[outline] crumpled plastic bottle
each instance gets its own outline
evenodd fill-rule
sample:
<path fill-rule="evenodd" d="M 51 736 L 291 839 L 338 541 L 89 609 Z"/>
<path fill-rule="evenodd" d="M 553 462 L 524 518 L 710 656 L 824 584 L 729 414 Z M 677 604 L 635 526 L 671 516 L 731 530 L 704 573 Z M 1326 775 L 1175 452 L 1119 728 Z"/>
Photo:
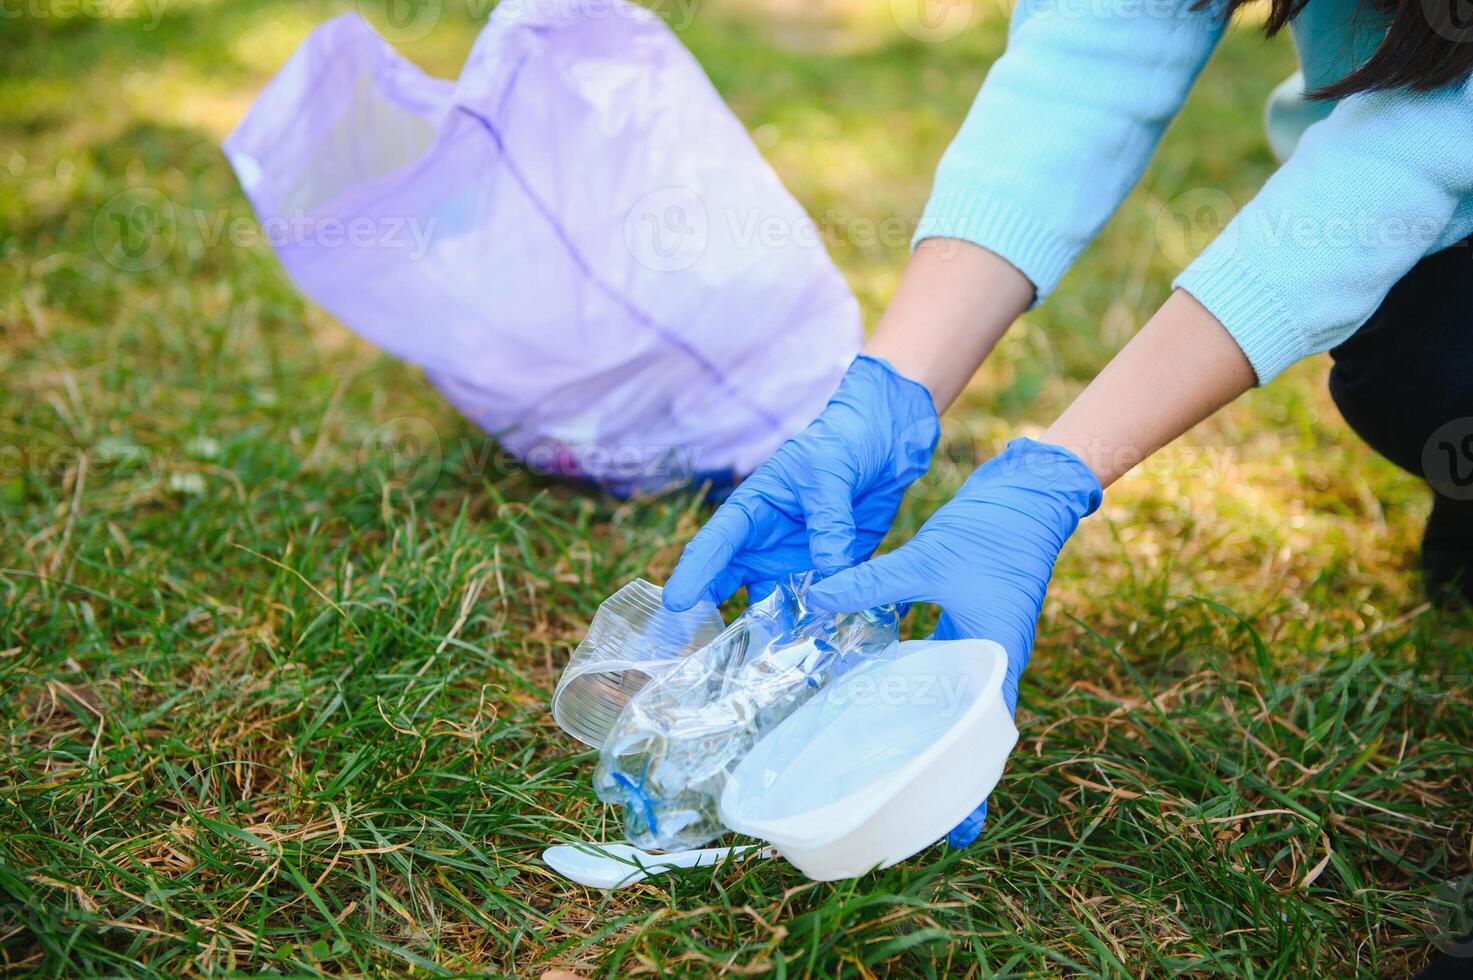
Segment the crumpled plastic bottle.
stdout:
<path fill-rule="evenodd" d="M 593 786 L 600 799 L 623 807 L 624 834 L 632 844 L 648 850 L 668 850 L 699 847 L 725 832 L 716 810 L 728 774 L 762 736 L 776 726 L 829 682 L 859 662 L 892 653 L 898 644 L 898 613 L 893 605 L 838 616 L 808 608 L 806 597 L 810 573 L 780 585 L 769 597 L 753 605 L 713 641 L 643 687 L 628 702 L 602 744 Z"/>

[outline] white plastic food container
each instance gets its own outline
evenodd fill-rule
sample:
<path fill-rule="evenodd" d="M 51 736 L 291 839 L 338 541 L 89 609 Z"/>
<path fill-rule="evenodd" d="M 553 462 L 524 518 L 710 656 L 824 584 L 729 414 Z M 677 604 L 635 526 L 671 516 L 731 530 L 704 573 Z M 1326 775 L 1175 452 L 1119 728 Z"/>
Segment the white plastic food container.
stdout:
<path fill-rule="evenodd" d="M 967 816 L 993 789 L 1019 736 L 1000 694 L 1008 659 L 999 644 L 984 640 L 907 641 L 891 656 L 863 663 L 832 683 L 758 742 L 731 774 L 720 801 L 720 819 L 730 829 L 767 841 L 809 878 L 820 880 L 846 879 L 895 864 L 940 839 Z"/>

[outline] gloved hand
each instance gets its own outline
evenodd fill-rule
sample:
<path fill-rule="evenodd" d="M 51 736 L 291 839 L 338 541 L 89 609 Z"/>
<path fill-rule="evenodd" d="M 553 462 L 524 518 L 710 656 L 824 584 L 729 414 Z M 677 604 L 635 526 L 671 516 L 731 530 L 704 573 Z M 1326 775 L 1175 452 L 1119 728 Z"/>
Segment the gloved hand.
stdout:
<path fill-rule="evenodd" d="M 1029 658 L 1040 611 L 1057 556 L 1079 521 L 1100 506 L 1102 485 L 1081 459 L 1062 447 L 1019 438 L 972 474 L 952 500 L 939 509 L 906 544 L 883 556 L 837 574 L 811 587 L 810 604 L 829 612 L 856 611 L 891 602 L 930 602 L 942 607 L 934 639 L 978 638 L 995 640 L 1006 650 L 1009 661 L 1002 692 L 1009 711 L 1015 714 L 1019 680 Z M 949 834 L 948 841 L 955 848 L 968 845 L 979 835 L 986 813 L 986 802 Z"/>
<path fill-rule="evenodd" d="M 939 419 L 927 388 L 903 376 L 883 360 L 862 354 L 854 360 L 825 409 L 806 429 L 788 441 L 739 486 L 687 546 L 663 591 L 665 605 L 675 611 L 685 610 L 704 597 L 721 602 L 745 585 L 754 600 L 768 593 L 778 579 L 813 568 L 825 575 L 866 559 L 887 532 L 906 488 L 925 471 L 939 435 Z"/>

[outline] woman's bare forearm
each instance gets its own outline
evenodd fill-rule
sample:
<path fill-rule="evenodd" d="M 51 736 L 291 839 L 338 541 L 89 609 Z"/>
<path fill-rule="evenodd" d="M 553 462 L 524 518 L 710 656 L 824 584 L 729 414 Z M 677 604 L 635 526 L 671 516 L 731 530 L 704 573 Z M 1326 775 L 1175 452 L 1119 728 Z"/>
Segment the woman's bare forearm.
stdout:
<path fill-rule="evenodd" d="M 1256 374 L 1237 343 L 1216 318 L 1187 293 L 1179 291 L 1173 295 L 1042 436 L 1042 440 L 1069 448 L 1088 465 L 1106 487 L 1136 464 L 1256 384 Z"/>
<path fill-rule="evenodd" d="M 1044 434 L 1042 440 L 1069 448 L 1088 464 L 1106 487 L 1137 463 L 1254 385 L 1257 377 L 1241 349 L 1215 317 L 1186 292 L 1177 291 Z M 887 309 L 865 349 L 929 388 L 938 411 L 946 411 L 1008 328 L 1033 300 L 1034 287 L 1020 271 L 993 252 L 956 239 L 927 239 L 918 246 Z"/>
<path fill-rule="evenodd" d="M 924 384 L 930 391 L 938 412 L 946 411 L 1010 325 L 1032 302 L 1035 288 L 1019 270 L 991 251 L 957 239 L 926 239 L 916 249 L 891 302 L 866 347 L 866 352 L 889 361 L 900 373 Z"/>

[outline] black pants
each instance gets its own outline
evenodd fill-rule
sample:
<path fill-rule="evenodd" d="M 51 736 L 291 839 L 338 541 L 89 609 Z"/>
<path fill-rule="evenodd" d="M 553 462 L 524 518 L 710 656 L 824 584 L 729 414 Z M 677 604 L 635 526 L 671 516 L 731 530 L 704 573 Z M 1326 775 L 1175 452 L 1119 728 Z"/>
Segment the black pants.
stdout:
<path fill-rule="evenodd" d="M 1346 421 L 1373 449 L 1402 468 L 1429 481 L 1437 493 L 1437 510 L 1465 512 L 1473 519 L 1473 245 L 1470 239 L 1424 258 L 1393 287 L 1372 317 L 1350 338 L 1330 352 L 1334 362 L 1329 381 L 1330 392 Z"/>
<path fill-rule="evenodd" d="M 1470 239 L 1424 258 L 1392 288 L 1378 309 L 1356 334 L 1330 352 L 1334 361 L 1328 384 L 1333 398 L 1349 425 L 1375 450 L 1399 466 L 1429 481 L 1436 494 L 1423 546 L 1422 564 L 1430 590 L 1457 583 L 1467 600 L 1473 603 L 1473 243 Z M 1453 980 L 1473 975 L 1473 960 L 1437 953 L 1416 980 Z"/>

